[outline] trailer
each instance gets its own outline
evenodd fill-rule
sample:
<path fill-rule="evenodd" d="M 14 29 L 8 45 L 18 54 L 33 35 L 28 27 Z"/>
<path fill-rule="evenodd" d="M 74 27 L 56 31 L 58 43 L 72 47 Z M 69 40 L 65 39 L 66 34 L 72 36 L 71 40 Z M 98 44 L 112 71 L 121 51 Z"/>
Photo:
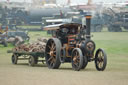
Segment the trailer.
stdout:
<path fill-rule="evenodd" d="M 13 53 L 11 59 L 11 60 L 13 64 L 17 64 L 18 60 L 28 60 L 28 62 L 29 66 L 33 66 L 37 64 L 39 63 L 37 62 L 42 62 L 44 65 L 45 60 L 44 59 L 44 52 L 25 52 L 15 51 L 9 50 L 8 53 Z M 41 59 L 42 60 L 39 59 L 40 57 Z"/>

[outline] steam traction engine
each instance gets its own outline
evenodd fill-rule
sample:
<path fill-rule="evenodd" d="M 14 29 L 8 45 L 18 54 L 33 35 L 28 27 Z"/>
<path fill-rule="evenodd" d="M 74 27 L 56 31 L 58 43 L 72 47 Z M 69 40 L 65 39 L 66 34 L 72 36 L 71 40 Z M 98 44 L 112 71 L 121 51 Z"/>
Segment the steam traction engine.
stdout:
<path fill-rule="evenodd" d="M 75 70 L 80 71 L 78 70 L 83 69 L 87 66 L 88 62 L 95 61 L 96 70 L 101 71 L 105 70 L 107 62 L 107 58 L 106 54 L 103 49 L 101 49 L 99 48 L 96 52 L 94 56 L 95 47 L 95 43 L 91 40 L 90 29 L 91 15 L 86 15 L 86 26 L 82 26 L 81 24 L 75 23 L 62 24 L 49 26 L 45 27 L 44 30 L 52 30 L 53 32 L 53 38 L 49 39 L 46 45 L 45 54 L 46 63 L 49 68 L 54 69 L 58 69 L 61 63 L 70 62 L 72 63 L 72 68 Z"/>

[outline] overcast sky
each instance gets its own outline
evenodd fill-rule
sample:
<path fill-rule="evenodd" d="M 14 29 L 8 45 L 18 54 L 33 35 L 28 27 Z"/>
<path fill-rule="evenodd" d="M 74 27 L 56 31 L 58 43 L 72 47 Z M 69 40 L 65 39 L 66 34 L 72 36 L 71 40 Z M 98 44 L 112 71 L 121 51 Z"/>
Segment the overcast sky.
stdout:
<path fill-rule="evenodd" d="M 105 2 L 110 3 L 123 2 L 128 1 L 128 0 L 92 0 L 93 3 L 98 2 Z M 72 3 L 76 4 L 77 3 L 78 4 L 83 3 L 87 3 L 88 0 L 71 0 Z M 26 1 L 27 2 L 31 2 L 31 0 L 9 0 L 12 1 L 21 2 Z M 63 4 L 68 2 L 66 1 L 68 0 L 57 0 L 57 3 L 62 3 L 60 4 L 64 3 Z M 7 1 L 5 0 L 0 0 L 1 1 Z"/>
<path fill-rule="evenodd" d="M 92 0 L 93 3 L 95 3 L 95 2 L 106 2 L 107 3 L 125 2 L 126 0 Z M 87 3 L 88 0 L 71 0 L 72 3 L 78 3 L 79 4 L 79 3 Z M 57 0 L 58 3 L 62 3 L 62 2 L 66 3 L 67 0 Z M 128 0 L 127 1 L 128 1 Z"/>

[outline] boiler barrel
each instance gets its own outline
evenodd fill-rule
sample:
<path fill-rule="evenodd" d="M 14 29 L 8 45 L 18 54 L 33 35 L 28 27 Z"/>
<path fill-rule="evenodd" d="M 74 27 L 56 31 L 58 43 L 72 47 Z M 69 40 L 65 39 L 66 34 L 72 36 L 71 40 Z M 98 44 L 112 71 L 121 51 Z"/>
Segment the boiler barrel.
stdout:
<path fill-rule="evenodd" d="M 39 8 L 41 9 L 37 8 L 35 9 L 33 9 L 29 10 L 28 14 L 29 12 L 29 17 L 28 15 L 29 19 L 34 20 L 39 20 L 39 22 L 42 18 L 43 17 L 51 17 L 55 14 L 59 14 L 61 9 L 62 13 L 64 13 L 64 14 L 71 11 L 71 9 L 70 8 L 66 9 L 68 8 Z"/>

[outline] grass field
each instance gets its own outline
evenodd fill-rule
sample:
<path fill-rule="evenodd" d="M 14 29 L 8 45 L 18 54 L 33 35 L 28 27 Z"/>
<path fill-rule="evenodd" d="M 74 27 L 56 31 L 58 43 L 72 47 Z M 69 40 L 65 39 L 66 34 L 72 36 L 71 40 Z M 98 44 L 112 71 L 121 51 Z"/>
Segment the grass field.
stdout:
<path fill-rule="evenodd" d="M 96 48 L 102 48 L 106 51 L 108 58 L 108 62 L 106 70 L 102 72 L 97 71 L 95 68 L 94 62 L 89 63 L 86 69 L 79 71 L 80 72 L 74 71 L 72 69 L 71 64 L 62 64 L 60 67 L 60 69 L 52 70 L 54 69 L 49 69 L 44 65 L 40 64 L 34 67 L 29 67 L 27 63 L 29 61 L 20 62 L 16 65 L 11 64 L 11 55 L 13 54 L 8 54 L 5 52 L 13 47 L 12 45 L 8 45 L 10 46 L 5 48 L 1 44 L 0 47 L 0 85 L 128 85 L 128 32 L 106 32 L 102 32 L 100 33 L 91 33 L 95 36 L 91 39 L 94 40 L 96 43 Z M 31 37 L 30 41 L 32 42 L 36 40 L 39 37 L 43 37 L 43 36 L 47 37 L 46 32 L 29 32 L 29 34 Z M 47 36 L 50 37 L 50 35 Z"/>

